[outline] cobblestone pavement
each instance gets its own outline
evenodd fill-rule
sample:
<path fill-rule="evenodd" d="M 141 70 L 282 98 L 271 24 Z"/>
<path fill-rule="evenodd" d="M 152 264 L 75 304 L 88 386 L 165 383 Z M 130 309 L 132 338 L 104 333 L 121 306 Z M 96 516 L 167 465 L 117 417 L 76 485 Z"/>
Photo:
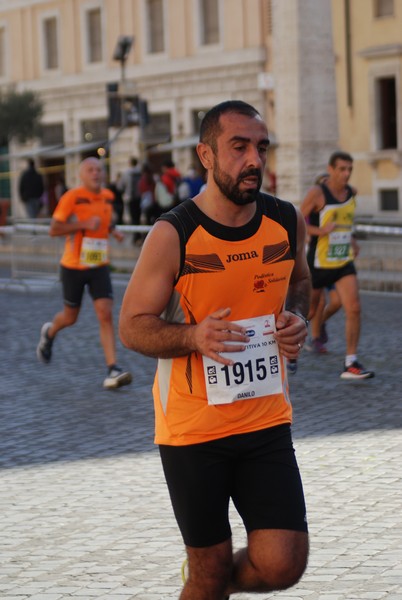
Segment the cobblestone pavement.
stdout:
<path fill-rule="evenodd" d="M 102 390 L 104 369 L 96 322 L 88 296 L 78 325 L 61 333 L 54 346 L 54 358 L 50 366 L 39 365 L 34 354 L 41 325 L 61 307 L 59 287 L 46 285 L 34 290 L 4 288 L 0 292 L 1 319 L 0 486 L 1 539 L 0 544 L 0 599 L 5 600 L 56 600 L 70 598 L 121 600 L 177 600 L 181 585 L 180 568 L 184 553 L 172 514 L 157 452 L 153 445 L 153 414 L 150 390 L 155 361 L 130 353 L 119 345 L 119 362 L 133 371 L 134 383 L 128 388 L 112 392 Z M 363 294 L 362 361 L 377 372 L 375 379 L 354 384 L 339 379 L 343 355 L 343 315 L 338 313 L 329 324 L 331 354 L 318 357 L 303 351 L 297 374 L 290 380 L 294 409 L 294 438 L 308 505 L 311 536 L 311 554 L 308 570 L 299 584 L 289 591 L 255 595 L 239 594 L 233 597 L 239 600 L 261 599 L 298 600 L 402 600 L 402 482 L 401 339 L 402 323 L 401 298 Z M 234 547 L 240 547 L 244 540 L 243 528 L 234 513 Z M 116 318 L 124 287 L 116 283 Z"/>

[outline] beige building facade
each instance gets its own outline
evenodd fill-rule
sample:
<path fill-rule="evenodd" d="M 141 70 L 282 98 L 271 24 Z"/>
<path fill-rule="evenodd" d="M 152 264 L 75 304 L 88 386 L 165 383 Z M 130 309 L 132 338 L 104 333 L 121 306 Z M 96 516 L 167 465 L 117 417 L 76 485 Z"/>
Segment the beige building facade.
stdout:
<path fill-rule="evenodd" d="M 391 222 L 402 218 L 402 0 L 332 0 L 332 5 L 339 131 L 339 146 L 352 154 L 355 160 L 353 182 L 359 193 L 359 212 L 370 216 L 374 215 Z"/>
<path fill-rule="evenodd" d="M 45 168 L 49 179 L 62 168 L 69 186 L 77 185 L 77 165 L 84 156 L 96 153 L 107 156 L 111 177 L 126 167 L 131 155 L 147 157 L 157 165 L 162 156 L 171 155 L 183 172 L 194 160 L 194 147 L 200 118 L 211 105 L 229 98 L 241 98 L 253 104 L 264 113 L 266 92 L 258 84 L 260 74 L 266 71 L 267 54 L 266 45 L 269 3 L 258 0 L 0 0 L 1 86 L 15 85 L 18 90 L 31 89 L 39 92 L 44 102 L 43 135 L 29 150 L 41 167 Z M 107 89 L 115 82 L 129 100 L 138 96 L 146 102 L 150 123 L 128 127 L 109 127 Z M 113 58 L 120 36 L 132 37 L 132 47 L 124 64 Z M 15 176 L 21 169 L 28 148 L 21 149 L 14 144 L 11 149 L 10 169 Z M 16 195 L 16 176 L 13 180 L 13 215 L 22 216 L 22 208 Z"/>
<path fill-rule="evenodd" d="M 369 23 L 359 30 L 359 23 L 368 19 L 366 6 L 373 4 L 371 0 L 228 0 L 0 0 L 0 87 L 15 86 L 18 90 L 31 89 L 40 93 L 44 103 L 43 130 L 41 138 L 25 146 L 11 145 L 9 167 L 12 174 L 12 215 L 23 216 L 23 209 L 17 195 L 17 180 L 26 156 L 31 155 L 46 174 L 49 194 L 49 214 L 56 203 L 55 186 L 61 174 L 70 187 L 77 184 L 77 165 L 87 155 L 104 156 L 111 179 L 124 169 L 132 155 L 147 159 L 157 170 L 163 158 L 171 157 L 183 173 L 196 159 L 195 148 L 200 120 L 207 109 L 219 102 L 232 98 L 242 99 L 256 106 L 268 123 L 271 145 L 265 182 L 267 188 L 276 188 L 278 195 L 298 204 L 318 173 L 324 169 L 330 152 L 340 147 L 353 153 L 356 160 L 354 180 L 364 200 L 359 211 L 381 214 L 377 201 L 379 191 L 400 186 L 398 149 L 378 151 L 378 117 L 371 113 L 361 85 L 363 80 L 367 97 L 371 94 L 375 103 L 377 73 L 394 74 L 397 87 L 400 83 L 398 49 L 398 7 L 394 17 L 376 21 L 373 26 L 383 24 L 374 44 Z M 352 109 L 345 104 L 345 4 L 350 7 L 350 27 L 356 29 L 348 56 L 354 61 L 352 75 L 356 92 Z M 380 46 L 392 34 L 396 40 L 376 59 L 370 49 Z M 127 41 L 127 60 L 121 61 L 116 53 L 120 41 Z M 125 99 L 122 112 L 115 100 L 122 95 Z M 393 0 L 399 7 L 402 0 Z"/>

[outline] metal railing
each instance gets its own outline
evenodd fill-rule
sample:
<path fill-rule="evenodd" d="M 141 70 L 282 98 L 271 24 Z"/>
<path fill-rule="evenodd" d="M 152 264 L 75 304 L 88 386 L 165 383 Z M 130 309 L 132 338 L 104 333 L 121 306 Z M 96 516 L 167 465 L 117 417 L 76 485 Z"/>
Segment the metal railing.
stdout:
<path fill-rule="evenodd" d="M 358 243 L 360 250 L 355 262 L 358 270 L 358 275 L 360 288 L 365 290 L 382 291 L 397 293 L 402 292 L 402 226 L 397 226 L 357 223 L 355 229 L 358 239 Z"/>
<path fill-rule="evenodd" d="M 0 227 L 0 264 L 9 270 L 12 281 L 20 284 L 29 287 L 33 280 L 43 280 L 49 283 L 57 283 L 59 276 L 59 263 L 65 241 L 63 236 L 49 237 L 49 220 L 39 222 L 22 222 L 8 226 Z M 145 234 L 149 232 L 151 227 L 146 225 L 130 226 L 121 225 L 117 228 L 126 234 L 126 242 L 121 246 L 112 237 L 110 241 L 112 266 L 118 271 L 125 272 L 131 272 L 138 257 L 140 248 L 131 244 L 131 235 L 135 233 Z"/>
<path fill-rule="evenodd" d="M 39 278 L 57 281 L 60 258 L 64 239 L 60 237 L 52 237 L 48 236 L 49 221 L 21 222 L 10 226 L 0 227 L 0 261 L 4 266 L 9 265 L 12 279 L 28 285 L 30 280 Z M 402 292 L 402 227 L 398 226 L 357 223 L 355 227 L 360 251 L 356 260 L 360 288 L 364 290 L 384 291 L 397 293 Z M 147 234 L 152 226 L 142 225 L 119 225 L 118 229 L 126 234 L 125 242 L 121 245 L 111 238 L 111 263 L 115 270 L 125 273 L 131 273 L 139 254 L 140 247 L 132 244 L 132 236 L 136 233 Z"/>

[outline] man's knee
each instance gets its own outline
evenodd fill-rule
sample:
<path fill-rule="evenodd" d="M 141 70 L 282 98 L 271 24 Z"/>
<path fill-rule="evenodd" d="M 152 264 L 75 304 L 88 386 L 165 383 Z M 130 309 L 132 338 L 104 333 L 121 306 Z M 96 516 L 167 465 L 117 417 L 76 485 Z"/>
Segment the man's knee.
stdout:
<path fill-rule="evenodd" d="M 352 318 L 356 318 L 360 317 L 361 311 L 361 306 L 359 298 L 351 298 L 344 303 L 343 307 L 346 315 Z"/>
<path fill-rule="evenodd" d="M 279 561 L 266 565 L 264 573 L 264 579 L 267 591 L 272 590 L 281 590 L 289 588 L 298 583 L 306 569 L 307 563 L 307 555 L 294 557 L 292 559 Z"/>
<path fill-rule="evenodd" d="M 106 301 L 102 300 L 96 300 L 95 303 L 96 314 L 98 319 L 101 323 L 110 323 L 112 320 L 112 302 L 109 300 Z"/>
<path fill-rule="evenodd" d="M 69 327 L 74 325 L 77 321 L 79 315 L 80 309 L 80 307 L 70 308 L 72 307 L 65 306 L 62 314 L 63 326 L 65 327 Z"/>
<path fill-rule="evenodd" d="M 283 543 L 275 543 L 267 552 L 262 551 L 250 556 L 250 559 L 260 579 L 262 591 L 268 591 L 286 589 L 294 585 L 299 581 L 306 569 L 308 557 L 308 535 L 303 533 L 295 533 L 294 539 L 289 538 Z M 278 539 L 274 542 L 281 542 Z"/>

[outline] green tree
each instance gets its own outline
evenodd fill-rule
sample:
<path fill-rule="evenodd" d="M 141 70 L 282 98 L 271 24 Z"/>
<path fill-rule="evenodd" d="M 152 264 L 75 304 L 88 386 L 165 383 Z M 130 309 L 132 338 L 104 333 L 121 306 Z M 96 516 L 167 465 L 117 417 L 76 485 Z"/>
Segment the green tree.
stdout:
<path fill-rule="evenodd" d="M 40 124 L 43 111 L 43 105 L 39 96 L 34 92 L 29 90 L 20 92 L 12 89 L 7 90 L 0 90 L 0 146 L 7 146 L 12 138 L 17 138 L 19 142 L 23 143 L 27 140 L 37 136 L 40 132 Z"/>

